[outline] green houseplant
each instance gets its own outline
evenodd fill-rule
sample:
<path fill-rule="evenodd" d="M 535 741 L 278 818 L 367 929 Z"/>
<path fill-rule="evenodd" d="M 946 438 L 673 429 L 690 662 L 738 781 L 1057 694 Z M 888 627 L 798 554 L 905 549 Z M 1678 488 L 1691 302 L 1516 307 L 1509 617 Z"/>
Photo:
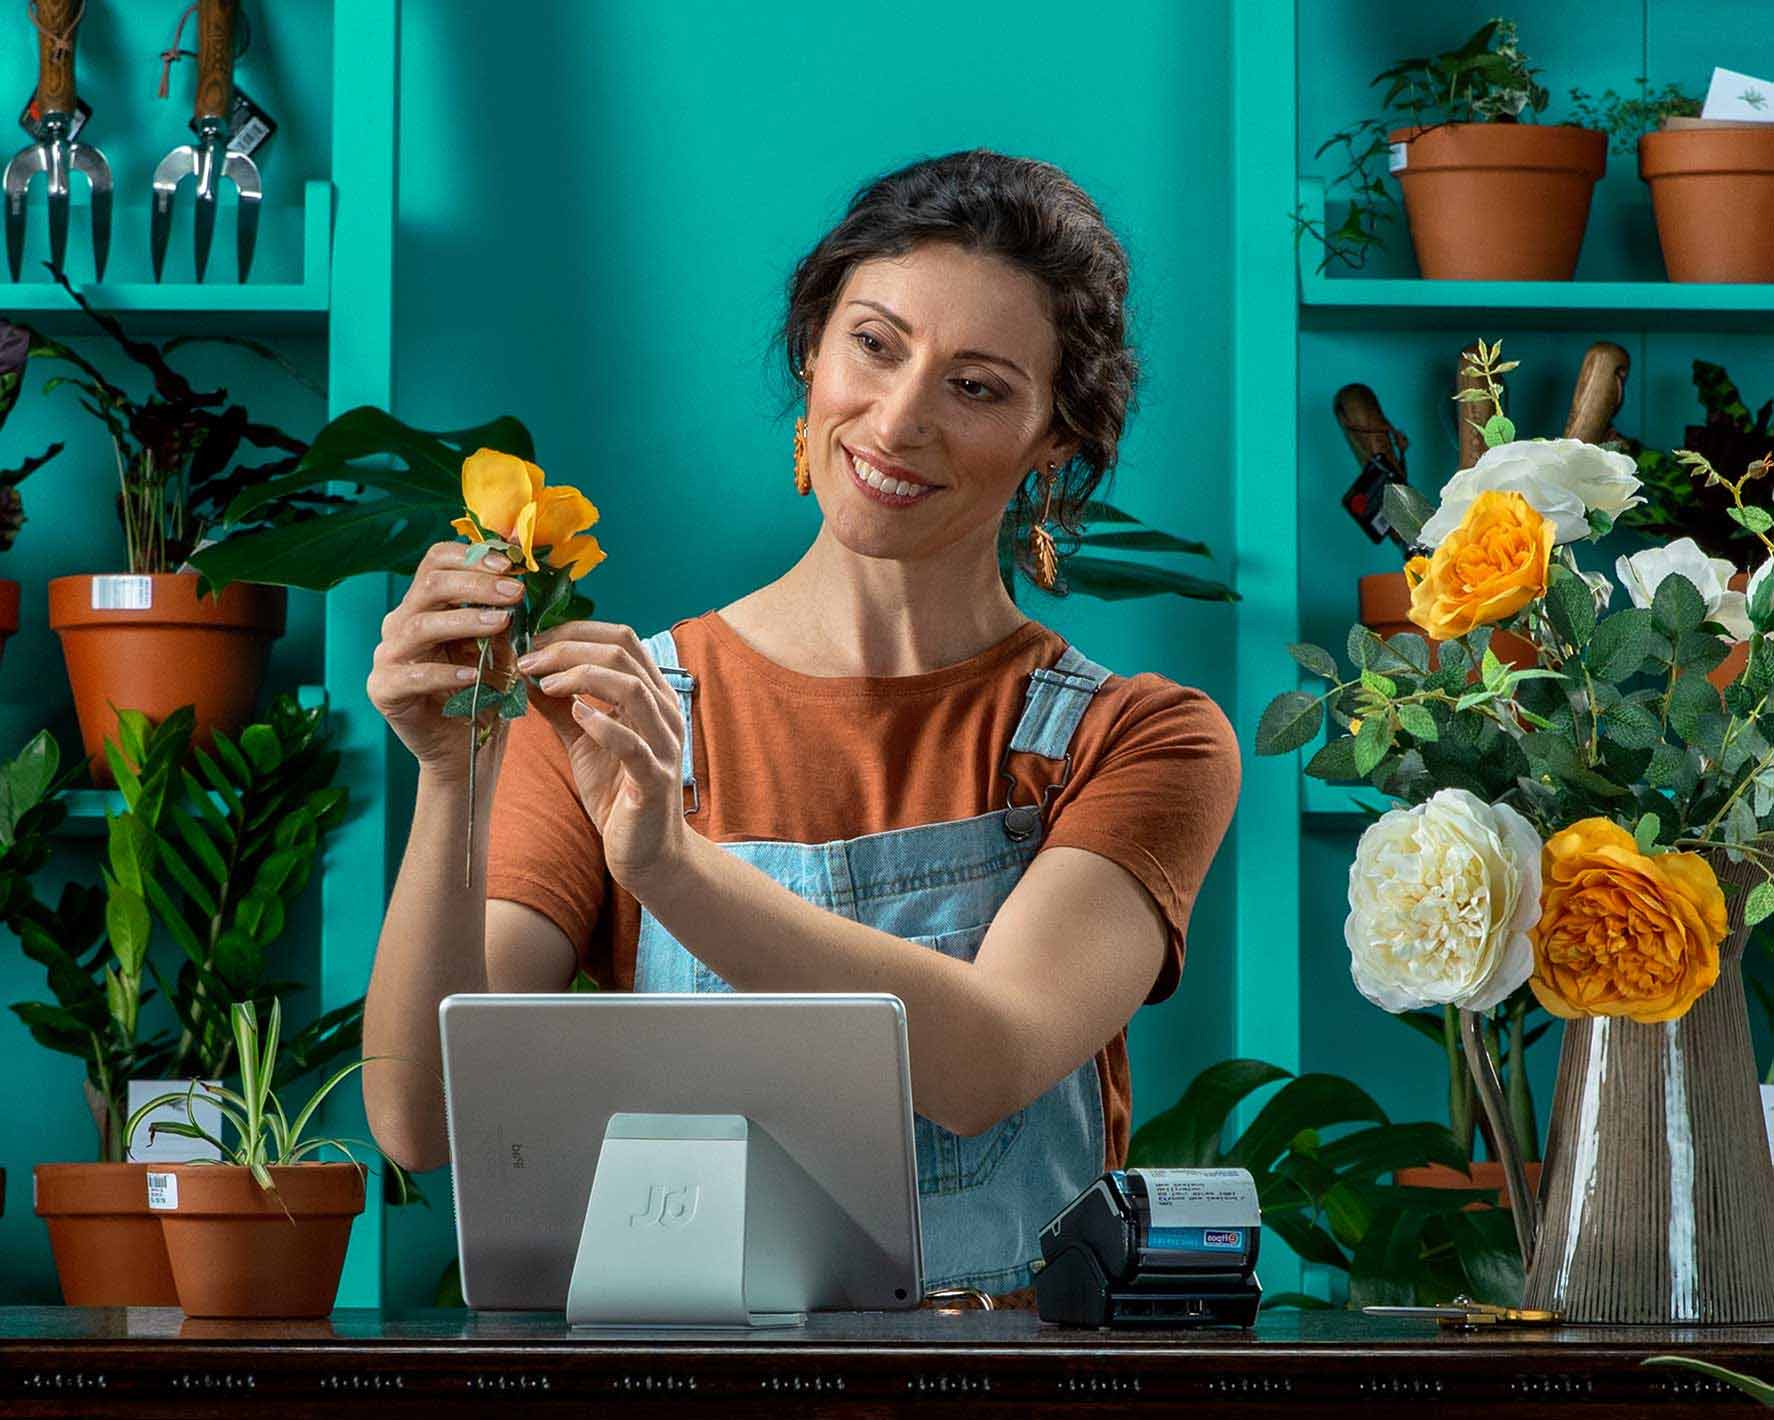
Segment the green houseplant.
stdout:
<path fill-rule="evenodd" d="M 76 392 L 79 406 L 102 423 L 112 444 L 126 557 L 124 574 L 82 574 L 51 579 L 49 623 L 61 638 L 86 749 L 97 783 L 109 782 L 101 746 L 115 724 L 112 706 L 138 709 L 158 721 L 183 704 L 195 705 L 200 740 L 216 725 L 234 731 L 250 717 L 263 676 L 270 643 L 283 629 L 287 596 L 282 589 L 245 584 L 223 599 L 200 599 L 196 579 L 178 569 L 209 534 L 219 514 L 240 491 L 276 477 L 295 463 L 306 444 L 274 426 L 257 422 L 222 389 L 200 390 L 174 368 L 168 357 L 181 347 L 210 338 L 282 365 L 269 347 L 240 337 L 177 337 L 160 345 L 131 337 L 116 318 L 95 308 L 59 274 L 55 276 L 69 296 L 130 363 L 149 377 L 149 393 L 139 397 L 72 348 L 24 324 L 0 323 L 0 338 L 27 339 L 29 358 L 70 367 L 43 383 L 46 397 L 65 385 Z M 318 490 L 275 501 L 260 510 L 265 521 L 300 519 L 330 501 Z M 252 449 L 270 455 L 262 464 L 241 462 Z"/>
<path fill-rule="evenodd" d="M 26 520 L 18 486 L 26 477 L 52 459 L 62 450 L 63 444 L 57 441 L 41 454 L 30 456 L 14 467 L 0 469 L 0 553 L 10 550 Z M 0 321 L 0 429 L 18 402 L 30 350 L 30 336 L 27 332 Z M 0 653 L 4 648 L 5 639 L 18 629 L 20 589 L 16 579 L 0 579 Z"/>
<path fill-rule="evenodd" d="M 240 1090 L 194 1081 L 185 1092 L 164 1094 L 144 1103 L 131 1118 L 130 1131 L 153 1110 L 183 1101 L 187 1122 L 155 1122 L 148 1129 L 205 1141 L 215 1148 L 220 1160 L 168 1165 L 148 1173 L 148 1196 L 164 1236 L 180 1306 L 188 1315 L 204 1317 L 320 1317 L 332 1311 L 352 1223 L 365 1204 L 364 1170 L 347 1145 L 363 1141 L 303 1137 L 317 1110 L 334 1088 L 367 1061 L 356 1060 L 333 1072 L 290 1119 L 274 1090 L 282 1009 L 274 998 L 262 1036 L 252 1002 L 235 1002 L 230 1017 Z M 232 1144 L 209 1134 L 198 1122 L 191 1103 L 198 1087 L 214 1099 L 234 1137 Z M 329 1147 L 345 1154 L 348 1162 L 327 1162 L 309 1157 Z M 391 1160 L 386 1162 L 405 1196 L 406 1174 Z"/>
<path fill-rule="evenodd" d="M 1385 177 L 1398 179 L 1421 274 L 1432 279 L 1569 279 L 1575 269 L 1594 185 L 1606 169 L 1607 135 L 1578 126 L 1535 123 L 1550 97 L 1520 49 L 1515 23 L 1497 18 L 1484 24 L 1456 48 L 1436 55 L 1401 59 L 1375 76 L 1371 86 L 1386 86 L 1376 112 L 1330 135 L 1314 155 L 1338 150 L 1344 166 L 1331 185 L 1348 196 L 1347 216 L 1332 230 L 1296 216 L 1297 231 L 1317 237 L 1325 248 L 1320 270 L 1334 261 L 1361 267 L 1396 215 L 1397 203 Z"/>
<path fill-rule="evenodd" d="M 1393 1124 L 1375 1101 L 1351 1081 L 1329 1074 L 1298 1075 L 1258 1060 L 1227 1060 L 1200 1072 L 1173 1106 L 1142 1125 L 1130 1142 L 1128 1164 L 1135 1167 L 1244 1167 L 1255 1179 L 1265 1229 L 1277 1234 L 1304 1261 L 1331 1268 L 1346 1280 L 1349 1304 L 1441 1304 L 1461 1293 L 1500 1304 L 1518 1301 L 1523 1278 L 1505 1213 L 1465 1210 L 1493 1196 L 1482 1191 L 1406 1187 L 1387 1177 L 1402 1169 L 1433 1163 L 1464 1171 L 1467 1154 L 1445 1127 L 1433 1123 Z M 1266 1100 L 1244 1132 L 1228 1144 L 1224 1138 L 1230 1113 L 1246 1097 L 1277 1082 L 1281 1087 Z M 1265 1299 L 1264 1306 L 1324 1307 L 1328 1299 L 1300 1294 L 1279 1294 Z"/>

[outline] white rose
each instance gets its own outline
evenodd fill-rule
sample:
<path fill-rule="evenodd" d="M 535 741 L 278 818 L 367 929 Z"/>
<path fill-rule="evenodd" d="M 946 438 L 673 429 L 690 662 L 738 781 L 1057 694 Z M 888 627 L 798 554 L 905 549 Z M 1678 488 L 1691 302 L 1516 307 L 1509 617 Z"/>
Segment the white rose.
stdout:
<path fill-rule="evenodd" d="M 1515 440 L 1487 450 L 1471 468 L 1456 473 L 1444 486 L 1438 511 L 1424 524 L 1419 540 L 1432 549 L 1462 522 L 1469 506 L 1481 492 L 1494 489 L 1519 492 L 1529 504 L 1555 524 L 1557 542 L 1563 545 L 1589 536 L 1588 514 L 1595 510 L 1613 517 L 1645 500 L 1636 494 L 1641 485 L 1633 458 L 1575 439 Z"/>
<path fill-rule="evenodd" d="M 1685 537 L 1663 546 L 1616 559 L 1616 574 L 1637 608 L 1651 607 L 1657 588 L 1667 576 L 1680 573 L 1696 587 L 1706 604 L 1707 619 L 1723 624 L 1733 641 L 1746 640 L 1751 633 L 1747 593 L 1729 590 L 1727 584 L 1736 569 L 1728 559 L 1708 558 L 1691 537 Z"/>
<path fill-rule="evenodd" d="M 1463 789 L 1439 790 L 1423 805 L 1388 812 L 1364 831 L 1349 873 L 1349 913 L 1344 927 L 1355 985 L 1367 999 L 1391 1012 L 1452 1003 L 1463 1009 L 1484 1010 L 1504 1000 L 1532 975 L 1535 956 L 1527 933 L 1540 914 L 1541 840 L 1529 823 L 1505 804 L 1489 805 Z"/>

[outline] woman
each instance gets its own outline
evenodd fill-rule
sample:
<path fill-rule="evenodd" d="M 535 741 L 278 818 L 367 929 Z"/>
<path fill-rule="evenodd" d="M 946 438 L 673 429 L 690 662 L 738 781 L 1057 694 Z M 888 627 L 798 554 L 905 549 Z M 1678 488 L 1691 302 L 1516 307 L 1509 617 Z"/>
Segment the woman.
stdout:
<path fill-rule="evenodd" d="M 927 1284 L 1006 1293 L 1029 1284 L 1041 1224 L 1126 1151 L 1131 1101 L 1125 1029 L 1135 1008 L 1176 988 L 1192 900 L 1230 819 L 1240 778 L 1235 736 L 1211 700 L 1153 673 L 1116 677 L 1019 610 L 1000 582 L 996 548 L 1008 504 L 1024 570 L 1045 586 L 1054 580 L 1048 521 L 1068 527 L 1114 461 L 1137 370 L 1125 338 L 1126 256 L 1090 199 L 1053 166 L 977 150 L 918 163 L 868 185 L 793 274 L 783 344 L 807 400 L 795 447 L 795 487 L 818 498 L 824 522 L 802 560 L 769 585 L 642 641 L 627 626 L 590 620 L 559 627 L 522 661 L 544 714 L 517 720 L 480 751 L 475 884 L 462 885 L 461 846 L 469 818 L 466 736 L 438 707 L 459 684 L 450 645 L 503 626 L 519 588 L 454 543 L 435 546 L 386 626 L 369 684 L 371 698 L 421 763 L 413 827 L 380 942 L 365 1010 L 364 1053 L 439 1062 L 436 1003 L 454 991 L 560 991 L 582 966 L 605 987 L 644 990 L 893 991 L 907 1006 Z M 365 1070 L 365 1103 L 376 1138 L 399 1163 L 425 1170 L 449 1159 L 437 1078 L 405 1062 Z"/>

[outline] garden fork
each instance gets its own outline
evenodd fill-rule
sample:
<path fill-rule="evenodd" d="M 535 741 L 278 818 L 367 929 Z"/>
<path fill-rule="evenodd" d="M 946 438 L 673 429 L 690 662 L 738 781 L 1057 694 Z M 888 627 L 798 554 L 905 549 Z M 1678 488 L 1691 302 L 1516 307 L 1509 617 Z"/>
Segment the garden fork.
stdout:
<path fill-rule="evenodd" d="M 51 267 L 59 276 L 63 271 L 69 220 L 71 171 L 85 174 L 91 188 L 92 248 L 97 279 L 102 280 L 107 259 L 111 225 L 112 185 L 109 165 L 101 152 L 90 144 L 73 141 L 72 130 L 77 126 L 74 69 L 74 33 L 84 11 L 84 0 L 28 0 L 28 11 L 39 32 L 39 77 L 33 108 L 42 115 L 35 132 L 37 142 L 17 152 L 5 169 L 6 238 L 11 280 L 19 278 L 24 243 L 27 188 L 35 172 L 45 173 L 47 192 Z"/>
<path fill-rule="evenodd" d="M 234 43 L 239 0 L 200 0 L 198 15 L 198 86 L 193 123 L 197 131 L 198 142 L 174 148 L 161 161 L 154 174 L 151 219 L 151 256 L 155 281 L 161 279 L 175 193 L 181 181 L 190 174 L 196 177 L 194 224 L 196 276 L 203 281 L 214 228 L 218 194 L 223 177 L 234 182 L 238 191 L 237 244 L 239 281 L 247 280 L 255 242 L 261 196 L 260 174 L 250 156 L 229 149 L 233 85 Z"/>

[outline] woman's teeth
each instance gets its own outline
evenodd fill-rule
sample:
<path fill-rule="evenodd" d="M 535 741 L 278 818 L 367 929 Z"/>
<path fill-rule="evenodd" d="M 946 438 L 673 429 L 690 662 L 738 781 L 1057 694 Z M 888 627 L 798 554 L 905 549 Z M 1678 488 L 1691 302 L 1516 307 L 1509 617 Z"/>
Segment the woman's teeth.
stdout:
<path fill-rule="evenodd" d="M 859 457 L 852 455 L 853 460 L 858 476 L 873 487 L 903 497 L 911 497 L 934 491 L 931 486 L 904 482 L 888 477 Z"/>

